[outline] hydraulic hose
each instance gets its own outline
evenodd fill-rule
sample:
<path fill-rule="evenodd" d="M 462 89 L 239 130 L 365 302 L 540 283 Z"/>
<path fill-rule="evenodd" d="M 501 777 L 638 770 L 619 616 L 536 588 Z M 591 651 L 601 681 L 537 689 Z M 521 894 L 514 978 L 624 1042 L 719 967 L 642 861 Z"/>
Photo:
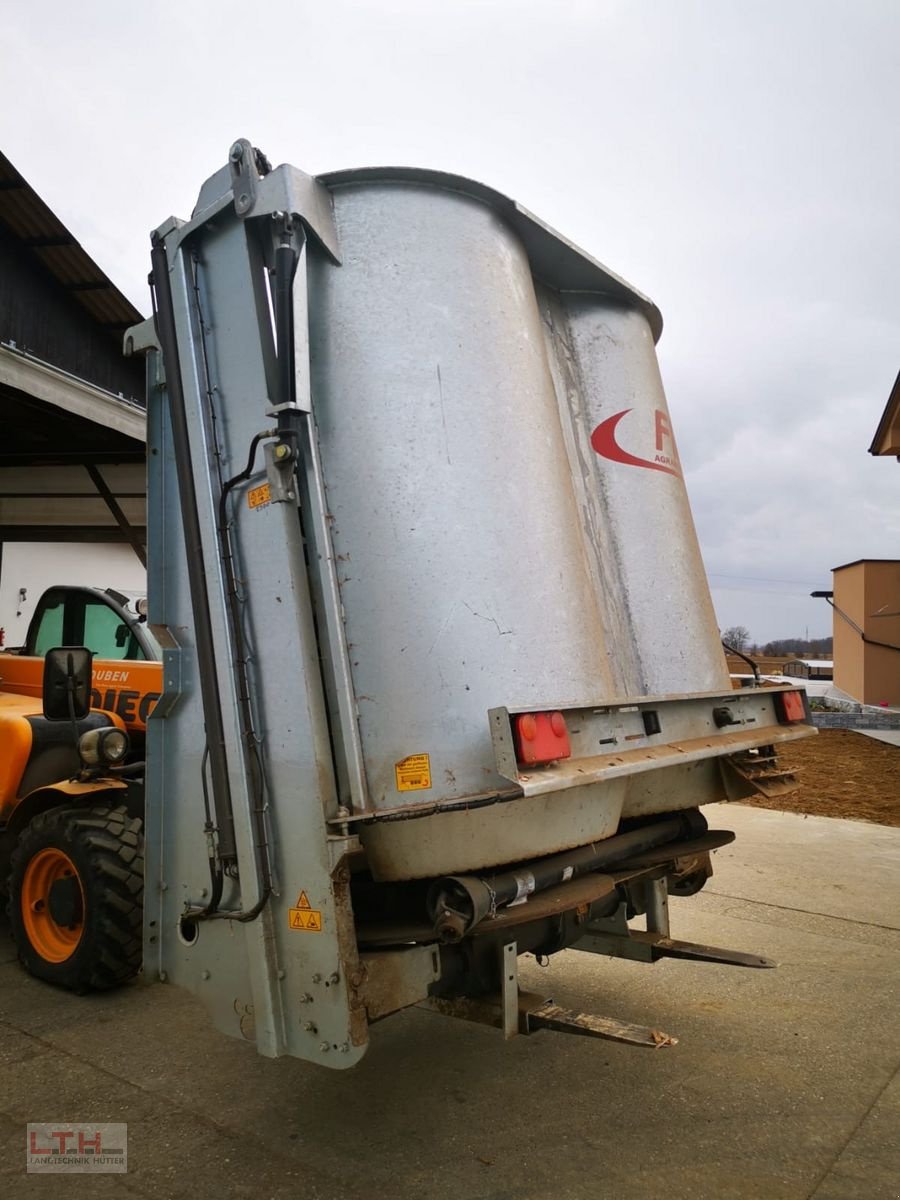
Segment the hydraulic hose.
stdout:
<path fill-rule="evenodd" d="M 168 260 L 164 241 L 154 233 L 151 254 L 153 287 L 156 299 L 156 327 L 165 369 L 171 428 L 186 554 L 186 562 L 198 664 L 198 673 L 208 746 L 213 804 L 216 817 L 218 857 L 222 863 L 234 862 L 236 858 L 233 807 L 228 772 L 224 727 L 219 694 L 218 667 L 214 648 L 200 524 L 178 347 Z"/>

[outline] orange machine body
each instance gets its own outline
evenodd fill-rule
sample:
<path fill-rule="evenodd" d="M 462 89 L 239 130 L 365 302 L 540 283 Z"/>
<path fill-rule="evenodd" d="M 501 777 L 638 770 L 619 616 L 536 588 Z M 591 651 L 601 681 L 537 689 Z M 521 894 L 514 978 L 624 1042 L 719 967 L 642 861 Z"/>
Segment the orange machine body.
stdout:
<path fill-rule="evenodd" d="M 162 664 L 155 661 L 116 661 L 96 658 L 94 662 L 91 707 L 117 716 L 121 724 L 131 733 L 145 733 L 147 718 L 162 692 Z M 28 698 L 34 702 L 29 711 L 40 713 L 44 662 L 43 657 L 0 652 L 0 699 Z M 0 763 L 0 781 L 7 764 Z M 7 746 L 4 732 L 0 744 Z"/>
<path fill-rule="evenodd" d="M 29 697 L 0 692 L 0 794 L 0 823 L 5 823 L 29 788 L 23 784 L 32 755 L 41 751 L 34 744 L 35 723 L 44 722 L 41 703 Z M 111 787 L 125 787 L 120 782 L 105 780 L 80 783 L 75 780 L 53 782 L 53 790 L 69 796 L 80 796 L 98 790 L 107 790 Z M 125 721 L 114 712 L 105 712 L 111 724 L 125 729 Z M 41 781 L 41 786 L 47 788 L 47 782 Z"/>

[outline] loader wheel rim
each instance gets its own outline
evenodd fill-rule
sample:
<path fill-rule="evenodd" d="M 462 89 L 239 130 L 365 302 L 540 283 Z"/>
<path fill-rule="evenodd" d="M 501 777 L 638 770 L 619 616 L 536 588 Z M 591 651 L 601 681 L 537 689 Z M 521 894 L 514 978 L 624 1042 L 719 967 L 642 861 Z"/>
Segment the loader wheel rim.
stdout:
<path fill-rule="evenodd" d="M 84 927 L 84 892 L 75 864 L 64 852 L 54 847 L 46 847 L 35 854 L 27 864 L 21 886 L 20 907 L 23 926 L 32 947 L 44 960 L 53 963 L 65 962 L 74 953 L 81 939 Z M 58 923 L 51 914 L 50 893 L 55 883 L 72 879 L 76 880 L 81 898 L 80 913 L 74 924 L 66 925 Z"/>

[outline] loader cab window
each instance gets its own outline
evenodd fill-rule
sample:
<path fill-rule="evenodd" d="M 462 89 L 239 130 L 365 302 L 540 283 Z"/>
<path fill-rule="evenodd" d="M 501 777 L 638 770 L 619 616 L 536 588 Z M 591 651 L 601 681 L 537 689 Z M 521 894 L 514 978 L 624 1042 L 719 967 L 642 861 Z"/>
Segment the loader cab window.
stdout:
<path fill-rule="evenodd" d="M 117 611 L 104 601 L 84 591 L 59 589 L 48 591 L 42 599 L 31 626 L 26 647 L 27 653 L 42 656 L 51 648 L 63 645 L 76 646 L 82 645 L 93 651 L 97 659 L 132 661 L 146 660 L 146 656 L 132 629 Z"/>
<path fill-rule="evenodd" d="M 133 660 L 145 658 L 134 634 L 129 627 L 114 610 L 101 601 L 88 601 L 84 604 L 83 617 L 83 636 L 80 643 L 93 650 L 97 658 L 119 660 Z"/>
<path fill-rule="evenodd" d="M 33 647 L 28 647 L 31 653 L 43 657 L 50 649 L 64 645 L 63 634 L 64 600 L 61 595 L 50 600 L 42 606 L 39 616 L 36 635 Z"/>

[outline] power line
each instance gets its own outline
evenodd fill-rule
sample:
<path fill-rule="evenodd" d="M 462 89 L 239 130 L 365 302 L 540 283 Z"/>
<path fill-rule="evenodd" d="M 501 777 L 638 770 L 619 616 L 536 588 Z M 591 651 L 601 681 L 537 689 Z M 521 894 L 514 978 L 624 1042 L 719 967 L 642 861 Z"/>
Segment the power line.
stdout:
<path fill-rule="evenodd" d="M 707 572 L 708 576 L 712 577 L 739 580 L 750 582 L 769 582 L 790 584 L 807 587 L 812 587 L 816 586 L 807 580 L 787 579 L 740 575 L 715 572 Z"/>
<path fill-rule="evenodd" d="M 779 596 L 785 598 L 804 597 L 808 598 L 809 592 L 801 592 L 767 589 L 740 587 L 711 583 L 710 586 L 712 591 L 727 591 L 739 593 L 745 595 L 768 595 Z"/>

